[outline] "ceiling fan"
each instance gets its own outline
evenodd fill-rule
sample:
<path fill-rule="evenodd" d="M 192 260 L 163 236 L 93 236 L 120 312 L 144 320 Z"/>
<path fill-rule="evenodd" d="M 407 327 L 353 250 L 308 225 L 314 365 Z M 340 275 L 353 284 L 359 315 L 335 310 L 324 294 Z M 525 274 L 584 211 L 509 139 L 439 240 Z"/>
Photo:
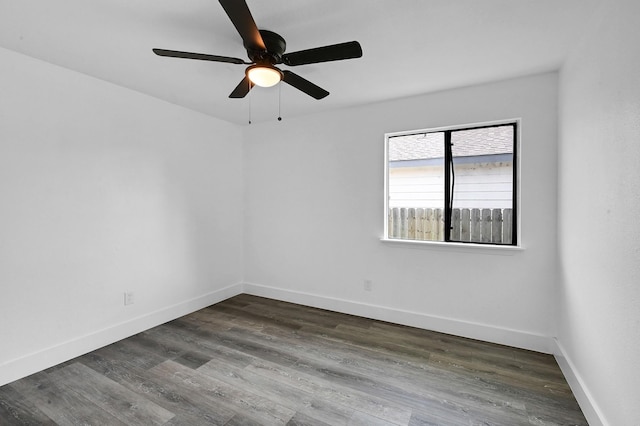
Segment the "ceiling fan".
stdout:
<path fill-rule="evenodd" d="M 254 85 L 269 87 L 283 81 L 316 99 L 321 99 L 327 96 L 329 92 L 289 70 L 281 70 L 274 65 L 283 64 L 289 66 L 294 66 L 347 59 L 358 58 L 362 56 L 362 50 L 360 44 L 356 41 L 347 42 L 288 53 L 284 53 L 286 49 L 286 41 L 276 32 L 258 29 L 245 0 L 219 0 L 226 13 L 242 38 L 250 63 L 238 58 L 153 48 L 153 52 L 160 56 L 249 65 L 245 71 L 245 76 L 228 97 L 233 98 L 242 98 L 246 96 Z"/>

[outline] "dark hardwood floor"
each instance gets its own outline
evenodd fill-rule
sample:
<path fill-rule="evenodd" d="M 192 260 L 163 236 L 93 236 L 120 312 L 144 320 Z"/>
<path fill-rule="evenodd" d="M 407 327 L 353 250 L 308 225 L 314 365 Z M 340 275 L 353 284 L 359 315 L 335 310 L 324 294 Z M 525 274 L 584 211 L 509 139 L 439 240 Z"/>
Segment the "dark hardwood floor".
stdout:
<path fill-rule="evenodd" d="M 583 425 L 587 424 L 568 386 L 552 356 L 246 295 L 240 295 L 0 388 L 0 425 L 347 425 Z"/>

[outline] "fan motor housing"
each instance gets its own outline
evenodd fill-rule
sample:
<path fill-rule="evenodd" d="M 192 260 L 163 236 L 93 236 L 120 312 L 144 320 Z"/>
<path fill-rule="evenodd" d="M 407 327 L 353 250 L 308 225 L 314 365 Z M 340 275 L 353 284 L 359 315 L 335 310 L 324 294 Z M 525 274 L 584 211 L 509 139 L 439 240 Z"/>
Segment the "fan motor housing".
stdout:
<path fill-rule="evenodd" d="M 259 31 L 267 51 L 261 50 L 257 50 L 245 45 L 249 59 L 256 63 L 262 63 L 277 64 L 282 63 L 282 56 L 286 49 L 286 43 L 283 37 L 274 32 L 266 30 L 259 30 Z"/>

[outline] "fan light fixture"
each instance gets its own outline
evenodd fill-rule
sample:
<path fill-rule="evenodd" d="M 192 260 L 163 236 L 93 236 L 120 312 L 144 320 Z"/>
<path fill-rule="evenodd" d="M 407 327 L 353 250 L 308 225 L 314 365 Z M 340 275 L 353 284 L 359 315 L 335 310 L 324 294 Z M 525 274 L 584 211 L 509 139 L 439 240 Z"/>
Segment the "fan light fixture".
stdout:
<path fill-rule="evenodd" d="M 247 68 L 246 74 L 249 80 L 254 84 L 258 86 L 265 87 L 270 87 L 275 85 L 282 80 L 283 76 L 282 72 L 278 69 L 270 65 L 258 64 Z"/>

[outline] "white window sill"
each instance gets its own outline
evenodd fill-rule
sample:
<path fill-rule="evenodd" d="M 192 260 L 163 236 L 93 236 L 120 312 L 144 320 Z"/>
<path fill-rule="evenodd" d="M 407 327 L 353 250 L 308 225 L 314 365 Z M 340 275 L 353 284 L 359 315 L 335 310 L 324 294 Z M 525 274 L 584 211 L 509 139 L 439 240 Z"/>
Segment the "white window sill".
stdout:
<path fill-rule="evenodd" d="M 463 252 L 472 253 L 482 253 L 500 255 L 513 255 L 524 250 L 523 246 L 501 245 L 480 244 L 468 243 L 443 242 L 410 240 L 381 238 L 380 241 L 391 246 L 415 249 L 425 249 L 443 251 Z"/>

